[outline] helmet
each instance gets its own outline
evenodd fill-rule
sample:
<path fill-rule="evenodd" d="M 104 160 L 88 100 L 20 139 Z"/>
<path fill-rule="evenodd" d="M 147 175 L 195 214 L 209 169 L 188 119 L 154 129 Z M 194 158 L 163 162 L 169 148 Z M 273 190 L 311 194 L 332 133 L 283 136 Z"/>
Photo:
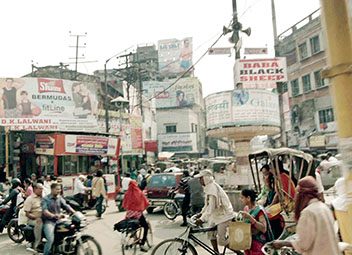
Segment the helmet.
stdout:
<path fill-rule="evenodd" d="M 11 182 L 12 187 L 15 188 L 21 185 L 21 182 L 19 178 L 13 178 Z"/>

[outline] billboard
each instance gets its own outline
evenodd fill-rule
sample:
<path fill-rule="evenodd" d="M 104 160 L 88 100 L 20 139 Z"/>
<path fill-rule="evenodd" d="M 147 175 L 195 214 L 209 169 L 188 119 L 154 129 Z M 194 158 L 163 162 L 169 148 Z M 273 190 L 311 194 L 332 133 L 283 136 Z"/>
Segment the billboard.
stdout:
<path fill-rule="evenodd" d="M 196 133 L 169 133 L 167 134 L 159 134 L 158 137 L 158 145 L 159 151 L 183 153 L 190 153 L 194 152 L 194 153 L 198 152 L 197 147 L 197 138 Z"/>
<path fill-rule="evenodd" d="M 11 130 L 46 131 L 71 131 L 94 132 L 98 132 L 96 115 L 98 103 L 96 90 L 97 86 L 95 83 L 91 83 L 45 78 L 2 78 L 0 81 L 0 125 L 5 126 L 10 126 Z"/>
<path fill-rule="evenodd" d="M 185 107 L 191 106 L 195 104 L 202 105 L 202 100 L 201 85 L 198 79 L 193 77 L 183 78 L 179 80 L 175 83 L 176 79 L 169 80 L 160 82 L 156 81 L 147 81 L 143 82 L 143 89 L 145 94 L 148 98 L 155 97 L 156 99 L 156 108 Z"/>
<path fill-rule="evenodd" d="M 118 151 L 118 139 L 114 138 L 93 136 L 69 135 L 65 135 L 65 153 L 73 153 L 91 155 L 103 155 L 116 156 Z"/>
<path fill-rule="evenodd" d="M 207 127 L 210 128 L 214 128 L 228 125 L 232 125 L 231 110 L 232 112 L 231 101 L 231 91 L 226 91 L 228 92 L 223 92 L 209 95 L 205 99 L 206 117 L 207 123 Z"/>
<path fill-rule="evenodd" d="M 280 58 L 266 59 L 244 59 L 236 60 L 234 70 L 235 80 L 235 84 L 242 84 L 242 88 L 276 88 L 276 82 L 287 82 L 287 77 L 286 58 Z"/>
<path fill-rule="evenodd" d="M 162 40 L 158 41 L 158 52 L 159 68 L 159 72 L 164 75 L 173 74 L 179 74 L 184 72 L 192 66 L 192 37 L 188 37 L 181 40 L 175 39 L 170 39 Z"/>
<path fill-rule="evenodd" d="M 210 95 L 205 99 L 207 119 L 207 129 L 226 126 L 260 126 L 264 125 L 275 126 L 280 126 L 280 120 L 278 94 L 270 91 L 259 89 L 243 89 L 241 90 L 226 91 Z"/>
<path fill-rule="evenodd" d="M 36 134 L 35 137 L 35 152 L 36 154 L 45 155 L 54 155 L 55 142 L 55 138 L 53 135 L 47 134 Z"/>

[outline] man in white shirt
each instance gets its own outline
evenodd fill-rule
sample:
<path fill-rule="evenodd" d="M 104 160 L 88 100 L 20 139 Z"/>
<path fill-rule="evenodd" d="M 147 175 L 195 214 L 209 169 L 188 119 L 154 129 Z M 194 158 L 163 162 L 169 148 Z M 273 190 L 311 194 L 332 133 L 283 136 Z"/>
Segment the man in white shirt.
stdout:
<path fill-rule="evenodd" d="M 79 177 L 75 179 L 74 186 L 73 194 L 75 199 L 80 205 L 81 206 L 83 206 L 84 199 L 86 192 L 89 189 L 85 187 L 83 183 L 85 180 L 85 176 L 81 175 L 79 175 Z"/>
<path fill-rule="evenodd" d="M 200 181 L 203 187 L 204 185 L 205 200 L 205 204 L 202 210 L 196 223 L 198 225 L 202 225 L 205 221 L 211 226 L 217 226 L 217 231 L 212 232 L 208 232 L 208 237 L 210 240 L 214 250 L 219 254 L 218 243 L 218 238 L 220 246 L 226 246 L 228 242 L 226 234 L 230 222 L 235 216 L 232 205 L 227 195 L 223 189 L 214 180 L 213 173 L 209 170 L 203 170 L 198 174 L 193 177 L 200 178 Z"/>
<path fill-rule="evenodd" d="M 51 187 L 50 189 L 52 182 L 50 175 L 46 175 L 45 178 L 45 179 L 43 183 L 44 188 L 43 189 L 43 197 L 49 195 L 51 192 Z"/>
<path fill-rule="evenodd" d="M 129 186 L 129 184 L 132 179 L 130 177 L 130 173 L 126 173 L 125 177 L 122 178 L 121 186 L 121 190 L 122 192 L 126 192 Z"/>

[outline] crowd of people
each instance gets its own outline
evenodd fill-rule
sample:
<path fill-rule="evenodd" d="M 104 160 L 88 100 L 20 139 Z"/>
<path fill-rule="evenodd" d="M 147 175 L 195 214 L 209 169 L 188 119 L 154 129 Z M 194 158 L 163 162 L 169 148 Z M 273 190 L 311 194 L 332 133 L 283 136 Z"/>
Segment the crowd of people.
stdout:
<path fill-rule="evenodd" d="M 30 178 L 26 178 L 23 182 L 17 178 L 12 179 L 8 188 L 6 190 L 8 184 L 2 185 L 2 193 L 7 195 L 0 205 L 10 204 L 9 207 L 0 223 L 0 233 L 3 232 L 4 228 L 13 216 L 16 210 L 20 208 L 18 216 L 18 221 L 19 225 L 28 224 L 34 226 L 34 234 L 35 240 L 31 247 L 27 247 L 27 249 L 36 251 L 42 240 L 42 231 L 45 235 L 46 240 L 43 251 L 44 255 L 51 254 L 50 252 L 54 241 L 54 233 L 56 222 L 64 216 L 61 212 L 62 209 L 70 213 L 74 213 L 75 211 L 64 198 L 63 193 L 63 189 L 62 178 L 48 175 L 41 178 L 37 178 L 36 174 L 32 174 Z M 74 179 L 74 197 L 78 203 L 83 206 L 87 201 L 87 197 L 89 196 L 96 200 L 96 209 L 98 218 L 102 218 L 102 205 L 107 196 L 107 192 L 106 181 L 103 177 L 103 172 L 99 169 L 95 175 L 86 177 L 81 175 Z"/>

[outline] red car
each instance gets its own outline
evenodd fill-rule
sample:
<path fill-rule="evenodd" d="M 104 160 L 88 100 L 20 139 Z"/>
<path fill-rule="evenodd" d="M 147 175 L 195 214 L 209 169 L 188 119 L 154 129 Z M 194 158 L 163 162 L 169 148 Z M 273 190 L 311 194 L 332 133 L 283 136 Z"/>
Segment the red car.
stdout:
<path fill-rule="evenodd" d="M 146 189 L 146 193 L 150 203 L 150 205 L 147 209 L 148 213 L 152 213 L 154 209 L 159 206 L 162 206 L 172 198 L 170 197 L 171 193 L 170 191 L 178 188 L 182 177 L 182 173 L 162 173 L 158 174 L 152 175 L 147 185 Z"/>

